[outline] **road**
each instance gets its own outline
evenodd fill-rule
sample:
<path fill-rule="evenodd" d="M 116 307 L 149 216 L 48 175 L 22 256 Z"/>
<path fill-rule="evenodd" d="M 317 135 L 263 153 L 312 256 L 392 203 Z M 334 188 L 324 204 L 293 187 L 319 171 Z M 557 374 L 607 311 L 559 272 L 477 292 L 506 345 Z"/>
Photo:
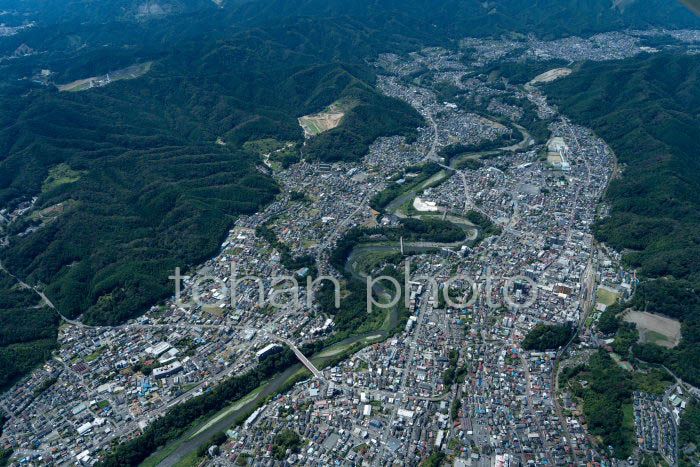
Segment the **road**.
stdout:
<path fill-rule="evenodd" d="M 43 292 L 36 287 L 32 287 L 16 276 L 7 270 L 1 262 L 0 264 L 0 270 L 4 272 L 16 280 L 19 285 L 24 288 L 30 289 L 36 293 L 42 300 L 47 306 L 57 313 L 62 320 L 66 322 L 74 325 L 83 327 L 84 325 L 78 321 L 69 319 L 63 315 L 58 311 L 50 300 L 45 296 Z"/>
<path fill-rule="evenodd" d="M 195 436 L 180 438 L 184 440 L 173 453 L 166 458 L 160 465 L 173 465 L 221 430 L 229 428 L 234 420 L 261 400 L 276 391 L 302 365 L 295 365 L 267 385 L 260 394 L 242 408 L 225 417 Z M 422 300 L 420 317 L 413 335 L 410 339 L 410 350 L 398 393 L 392 395 L 401 399 L 409 398 L 428 400 L 444 400 L 454 395 L 451 391 L 433 398 L 419 398 L 405 393 L 410 370 L 416 351 L 416 337 L 419 333 L 427 305 L 427 300 Z M 366 203 L 371 195 L 371 191 L 362 200 L 354 211 L 341 221 L 318 250 L 318 255 L 325 251 L 358 213 L 367 208 Z M 268 336 L 289 346 L 300 361 L 317 379 L 324 380 L 323 375 L 307 357 L 288 339 L 269 333 Z M 60 313 L 42 291 L 35 287 L 31 287 L 16 277 L 12 276 L 24 287 L 32 289 L 46 305 L 57 313 L 63 321 L 81 328 L 101 328 L 96 326 L 85 325 L 79 321 L 69 319 Z M 431 114 L 428 118 L 432 124 L 435 135 L 427 158 L 436 158 L 438 142 L 438 126 Z M 464 210 L 467 211 L 473 203 L 470 197 L 466 175 L 464 171 L 458 171 L 462 179 L 465 199 Z M 524 362 L 528 386 L 528 401 L 532 412 L 532 387 L 527 362 Z M 381 441 L 385 443 L 388 438 L 390 428 L 397 416 L 395 409 L 391 417 L 391 421 L 386 427 Z M 577 192 L 569 230 L 573 226 L 578 196 L 584 187 L 580 186 Z M 132 325 L 113 326 L 112 329 L 125 328 L 131 326 L 136 328 L 161 327 L 157 325 Z M 190 395 L 184 395 L 168 404 L 168 408 Z M 543 426 L 539 426 L 543 444 L 545 442 Z M 511 222 L 503 231 L 508 233 Z M 163 325 L 163 327 L 173 328 L 179 326 Z M 68 371 L 72 371 L 65 363 L 61 361 Z M 431 295 L 431 290 L 427 290 L 426 298 Z M 442 166 L 447 169 L 456 170 L 451 167 Z M 590 183 L 590 169 L 587 175 Z M 374 463 L 380 461 L 378 455 Z M 202 328 L 207 326 L 190 325 Z M 451 334 L 449 326 L 446 333 Z M 562 412 L 557 404 L 558 413 Z M 75 375 L 82 381 L 81 375 Z M 445 246 L 443 243 L 434 245 Z M 470 209 L 477 209 L 473 205 Z M 590 295 L 583 297 L 590 299 Z M 0 263 L 0 269 L 4 269 Z M 180 327 L 191 327 L 188 325 Z"/>
<path fill-rule="evenodd" d="M 437 150 L 439 130 L 436 122 L 432 114 L 428 114 L 428 118 L 433 128 L 434 135 L 430 150 L 427 156 L 427 159 L 432 161 L 437 160 Z"/>
<path fill-rule="evenodd" d="M 673 427 L 675 442 L 674 459 L 668 459 L 665 454 L 666 453 L 660 452 L 660 453 L 666 462 L 670 465 L 678 465 L 678 452 L 679 448 L 678 441 L 678 430 L 679 428 L 676 423 L 674 418 L 670 417 Z M 676 390 L 675 389 L 683 384 L 677 381 L 675 384 L 670 387 L 664 392 L 663 399 L 663 404 L 666 409 L 672 413 L 673 407 L 669 399 L 670 395 Z"/>
<path fill-rule="evenodd" d="M 414 359 L 417 346 L 417 337 L 420 333 L 420 331 L 428 305 L 428 297 L 431 297 L 433 293 L 433 286 L 429 282 L 421 301 L 419 317 L 412 335 L 409 339 L 409 352 L 401 379 L 398 391 L 395 395 L 399 400 L 403 399 L 406 391 L 406 387 L 412 363 Z M 395 408 L 392 412 L 391 418 L 384 428 L 384 432 L 380 441 L 385 448 L 390 451 L 387 442 L 392 427 L 397 416 L 398 408 Z M 378 452 L 374 460 L 373 465 L 379 465 L 380 457 Z"/>
<path fill-rule="evenodd" d="M 568 426 L 562 412 L 561 406 L 559 400 L 559 376 L 561 367 L 560 362 L 570 346 L 574 342 L 581 330 L 585 328 L 585 323 L 590 313 L 593 309 L 593 305 L 595 300 L 595 293 L 594 288 L 595 284 L 596 270 L 592 258 L 588 264 L 582 276 L 581 298 L 582 308 L 583 311 L 580 316 L 576 331 L 570 340 L 563 348 L 558 351 L 554 370 L 552 373 L 552 380 L 551 385 L 554 389 L 553 398 L 554 406 L 559 420 L 561 424 L 562 431 L 565 435 L 573 456 L 577 465 L 579 464 L 579 459 L 574 448 L 573 439 L 568 430 Z"/>
<path fill-rule="evenodd" d="M 526 380 L 528 409 L 531 415 L 535 417 L 535 409 L 532 399 L 534 395 L 529 367 L 529 362 L 524 357 L 521 351 L 518 355 L 520 359 L 524 369 Z M 540 422 L 537 426 L 545 454 L 550 464 L 554 464 L 551 455 L 548 453 L 545 429 Z M 536 417 L 539 422 L 540 417 Z"/>
<path fill-rule="evenodd" d="M 587 170 L 587 178 L 585 184 L 579 184 L 577 188 L 571 213 L 571 217 L 568 228 L 567 235 L 567 240 L 570 241 L 573 228 L 575 221 L 576 212 L 580 195 L 583 188 L 590 186 L 591 182 L 591 172 L 588 160 L 584 158 L 584 162 Z M 577 151 L 581 151 L 579 142 L 567 119 L 561 117 L 562 123 L 567 127 L 576 146 Z"/>
<path fill-rule="evenodd" d="M 198 425 L 180 438 L 176 449 L 157 465 L 169 467 L 173 466 L 182 459 L 193 452 L 201 445 L 207 442 L 216 434 L 231 427 L 240 417 L 257 407 L 260 402 L 269 396 L 275 394 L 280 387 L 293 375 L 302 368 L 302 363 L 297 363 L 266 384 L 258 395 L 239 409 L 232 412 L 223 417 L 215 423 L 198 433 L 198 429 L 209 421 L 205 421 Z M 360 341 L 372 336 L 377 336 L 377 339 L 386 337 L 388 331 L 371 331 L 349 338 L 334 344 L 341 347 Z M 398 312 L 395 306 L 390 311 L 391 315 L 389 329 L 394 329 L 398 320 Z M 350 267 L 346 265 L 351 273 L 356 274 Z M 329 349 L 323 349 L 318 353 L 322 353 Z M 331 359 L 335 357 L 331 356 L 322 359 Z M 171 403 L 164 410 L 175 404 Z M 266 333 L 268 331 L 255 329 Z M 278 341 L 280 336 L 274 336 Z M 391 396 L 396 398 L 396 393 Z M 178 399 L 178 403 L 183 401 Z"/>

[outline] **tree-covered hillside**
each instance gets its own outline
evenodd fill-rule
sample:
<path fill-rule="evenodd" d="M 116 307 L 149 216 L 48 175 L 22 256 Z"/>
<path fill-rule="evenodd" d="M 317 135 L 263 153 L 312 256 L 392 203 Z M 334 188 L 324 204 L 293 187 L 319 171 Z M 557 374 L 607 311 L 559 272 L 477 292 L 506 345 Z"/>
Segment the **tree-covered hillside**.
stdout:
<path fill-rule="evenodd" d="M 270 177 L 257 171 L 258 156 L 241 151 L 244 142 L 273 136 L 282 140 L 299 140 L 303 137 L 295 117 L 308 111 L 319 110 L 340 97 L 358 102 L 339 128 L 309 142 L 308 156 L 334 160 L 355 158 L 365 153 L 369 144 L 377 136 L 411 132 L 422 120 L 409 105 L 381 96 L 365 81 L 373 78 L 364 70 L 337 64 L 320 64 L 298 69 L 293 64 L 262 74 L 259 67 L 229 68 L 237 50 L 229 43 L 212 50 L 190 74 L 174 74 L 165 62 L 141 80 L 117 83 L 99 90 L 78 93 L 36 92 L 19 102 L 11 100 L 3 108 L 6 125 L 0 134 L 4 158 L 0 163 L 0 198 L 7 204 L 40 192 L 34 215 L 13 226 L 14 235 L 40 224 L 38 231 L 25 236 L 15 235 L 2 254 L 8 269 L 32 282 L 46 285 L 46 293 L 65 315 L 72 317 L 85 313 L 85 322 L 115 324 L 144 311 L 152 302 L 171 293 L 167 277 L 176 266 L 184 267 L 204 260 L 216 251 L 234 215 L 256 212 L 278 192 Z M 47 188 L 44 182 L 59 163 L 77 175 L 77 180 Z M 269 55 L 285 52 L 272 47 Z M 227 145 L 216 144 L 217 137 Z"/>
<path fill-rule="evenodd" d="M 32 368 L 47 359 L 56 345 L 56 339 L 58 318 L 56 314 L 46 307 L 38 307 L 39 298 L 33 291 L 23 288 L 11 277 L 4 272 L 0 270 L 0 391 L 7 389 L 10 385 Z"/>
<path fill-rule="evenodd" d="M 37 24 L 12 36 L 0 37 L 0 56 L 11 56 L 20 45 L 25 44 L 39 53 L 21 59 L 0 61 L 0 70 L 8 82 L 50 68 L 64 82 L 105 73 L 132 64 L 136 57 L 142 61 L 161 58 L 176 48 L 191 42 L 201 45 L 218 40 L 229 40 L 235 35 L 262 28 L 269 35 L 273 31 L 296 31 L 296 41 L 285 45 L 294 45 L 308 38 L 307 30 L 320 23 L 333 25 L 331 36 L 351 38 L 352 48 L 344 50 L 329 48 L 327 42 L 320 42 L 314 53 L 336 52 L 336 60 L 349 61 L 351 56 L 364 58 L 378 51 L 405 52 L 418 42 L 427 45 L 454 44 L 465 36 L 505 36 L 534 34 L 544 38 L 591 34 L 628 28 L 662 27 L 671 29 L 700 27 L 700 20 L 676 0 L 637 0 L 614 7 L 612 0 L 454 0 L 439 2 L 428 0 L 224 0 L 220 6 L 209 0 L 165 0 L 155 3 L 158 7 L 143 9 L 149 3 L 132 0 L 21 0 L 2 0 L 0 10 L 9 12 L 2 20 L 10 26 L 33 20 Z"/>
<path fill-rule="evenodd" d="M 690 282 L 696 289 L 700 289 L 700 160 L 697 151 L 697 137 L 700 132 L 700 58 L 696 57 L 662 55 L 611 63 L 589 64 L 569 77 L 549 86 L 548 91 L 565 112 L 583 124 L 591 127 L 612 146 L 619 161 L 623 165 L 622 176 L 613 181 L 607 194 L 613 213 L 595 226 L 598 237 L 615 248 L 632 250 L 625 258 L 646 277 L 672 277 Z"/>
<path fill-rule="evenodd" d="M 556 350 L 565 345 L 571 338 L 574 332 L 573 328 L 567 325 L 538 325 L 525 336 L 522 342 L 522 347 L 526 350 L 535 350 L 539 351 L 550 350 Z"/>
<path fill-rule="evenodd" d="M 700 56 L 657 55 L 609 63 L 587 64 L 570 76 L 548 86 L 547 91 L 566 113 L 582 124 L 591 127 L 610 144 L 623 168 L 620 176 L 612 182 L 606 197 L 612 208 L 611 215 L 597 222 L 595 229 L 597 238 L 624 252 L 627 263 L 638 270 L 643 281 L 632 303 L 635 308 L 663 314 L 683 320 L 682 343 L 670 352 L 660 348 L 636 348 L 638 354 L 657 361 L 664 361 L 680 376 L 696 384 L 700 383 L 700 365 L 697 358 L 700 347 L 700 336 L 697 331 L 700 320 L 700 162 L 697 143 L 700 132 Z"/>

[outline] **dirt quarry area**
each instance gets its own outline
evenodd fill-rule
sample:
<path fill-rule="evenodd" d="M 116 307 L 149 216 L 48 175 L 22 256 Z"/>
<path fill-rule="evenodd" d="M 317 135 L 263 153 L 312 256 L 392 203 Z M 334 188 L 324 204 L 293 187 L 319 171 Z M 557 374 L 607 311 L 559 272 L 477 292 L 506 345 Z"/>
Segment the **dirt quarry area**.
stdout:
<path fill-rule="evenodd" d="M 640 343 L 656 344 L 668 348 L 674 347 L 680 343 L 681 335 L 681 325 L 679 321 L 659 315 L 646 312 L 630 311 L 625 314 L 623 320 L 626 322 L 635 323 L 640 335 Z"/>
<path fill-rule="evenodd" d="M 546 83 L 553 81 L 559 78 L 567 76 L 572 73 L 572 70 L 568 68 L 556 68 L 543 73 L 535 77 L 529 84 Z"/>
<path fill-rule="evenodd" d="M 137 64 L 99 76 L 82 79 L 61 85 L 57 85 L 58 90 L 62 92 L 69 91 L 81 91 L 97 87 L 102 87 L 116 81 L 122 80 L 135 79 L 141 77 L 150 70 L 153 62 L 144 62 L 146 63 Z"/>
<path fill-rule="evenodd" d="M 298 119 L 299 123 L 304 131 L 305 137 L 308 138 L 337 127 L 345 114 L 342 112 L 325 112 L 316 114 L 304 116 Z"/>

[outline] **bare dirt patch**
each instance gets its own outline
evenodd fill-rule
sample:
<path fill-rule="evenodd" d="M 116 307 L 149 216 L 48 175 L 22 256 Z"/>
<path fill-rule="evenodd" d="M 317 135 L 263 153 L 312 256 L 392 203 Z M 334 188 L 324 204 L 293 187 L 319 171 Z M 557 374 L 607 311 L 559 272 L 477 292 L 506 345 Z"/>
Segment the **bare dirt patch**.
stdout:
<path fill-rule="evenodd" d="M 304 131 L 306 139 L 324 132 L 337 127 L 340 123 L 345 114 L 342 112 L 323 112 L 321 113 L 299 117 L 299 122 Z"/>
<path fill-rule="evenodd" d="M 96 87 L 102 87 L 116 81 L 122 80 L 135 79 L 140 77 L 147 73 L 151 68 L 153 62 L 144 62 L 146 63 L 137 64 L 99 76 L 91 77 L 74 81 L 63 85 L 57 85 L 58 90 L 62 92 L 69 91 L 82 91 Z"/>
<path fill-rule="evenodd" d="M 342 120 L 346 114 L 360 103 L 349 98 L 341 98 L 341 99 L 329 105 L 321 112 L 300 117 L 298 121 L 304 132 L 306 139 L 337 127 L 341 124 Z"/>
<path fill-rule="evenodd" d="M 572 70 L 568 68 L 556 68 L 543 73 L 535 77 L 529 84 L 546 83 L 553 81 L 559 78 L 567 76 L 572 73 Z"/>
<path fill-rule="evenodd" d="M 680 343 L 681 335 L 681 325 L 679 321 L 656 314 L 645 312 L 631 311 L 626 313 L 623 319 L 626 322 L 635 323 L 640 334 L 640 343 L 654 343 L 661 346 L 669 348 L 674 347 Z"/>

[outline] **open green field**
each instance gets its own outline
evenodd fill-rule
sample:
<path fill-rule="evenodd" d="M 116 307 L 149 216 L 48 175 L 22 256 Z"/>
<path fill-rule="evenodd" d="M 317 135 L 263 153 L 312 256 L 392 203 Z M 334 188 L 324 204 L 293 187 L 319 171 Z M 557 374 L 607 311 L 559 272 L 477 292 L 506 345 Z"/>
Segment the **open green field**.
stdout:
<path fill-rule="evenodd" d="M 107 351 L 107 347 L 103 346 L 98 349 L 91 354 L 84 358 L 85 362 L 89 362 L 93 361 L 99 357 L 106 349 Z"/>
<path fill-rule="evenodd" d="M 314 114 L 302 116 L 297 120 L 304 131 L 306 138 L 311 137 L 337 127 L 340 123 L 347 112 L 358 104 L 350 99 L 341 99 L 328 106 L 324 111 Z"/>
<path fill-rule="evenodd" d="M 311 248 L 317 245 L 317 242 L 314 240 L 308 239 L 304 239 L 303 241 L 302 239 L 301 246 L 304 248 Z"/>
<path fill-rule="evenodd" d="M 646 342 L 652 344 L 662 345 L 662 343 L 668 344 L 670 341 L 668 337 L 658 332 L 654 331 L 648 331 L 645 336 Z"/>
<path fill-rule="evenodd" d="M 266 138 L 264 139 L 252 140 L 247 142 L 243 144 L 243 149 L 248 152 L 251 152 L 262 155 L 262 154 L 269 153 L 279 150 L 285 147 L 285 142 L 279 141 L 273 138 Z"/>
<path fill-rule="evenodd" d="M 50 169 L 49 173 L 42 186 L 42 193 L 45 193 L 62 185 L 78 181 L 85 172 L 72 170 L 66 163 L 61 163 Z"/>
<path fill-rule="evenodd" d="M 294 163 L 299 161 L 299 151 L 296 144 L 290 141 L 281 141 L 274 138 L 264 138 L 246 142 L 243 146 L 244 151 L 257 155 L 262 158 L 264 163 L 274 171 L 279 171 Z"/>
<path fill-rule="evenodd" d="M 630 438 L 634 434 L 635 430 L 635 422 L 634 415 L 633 406 L 630 402 L 630 404 L 623 404 L 622 408 L 623 414 L 623 425 L 625 432 L 629 434 Z"/>
<path fill-rule="evenodd" d="M 175 464 L 175 467 L 196 467 L 201 461 L 197 454 L 197 451 L 195 451 L 185 457 Z"/>
<path fill-rule="evenodd" d="M 206 423 L 189 437 L 191 439 L 207 429 L 226 416 L 232 412 L 238 410 L 245 405 L 254 399 L 262 390 L 264 386 L 260 386 L 260 387 L 253 391 L 243 398 L 233 404 L 227 408 L 221 411 L 213 417 Z"/>
<path fill-rule="evenodd" d="M 369 274 L 372 270 L 397 257 L 400 253 L 393 251 L 371 251 L 361 256 L 357 261 L 357 265 L 356 269 L 362 274 Z"/>
<path fill-rule="evenodd" d="M 619 294 L 607 289 L 600 287 L 597 292 L 597 302 L 605 305 L 609 306 L 613 304 L 618 300 Z"/>
<path fill-rule="evenodd" d="M 320 118 L 322 117 L 304 117 L 300 120 L 302 121 L 302 126 L 308 126 L 308 133 L 312 135 L 316 135 L 321 133 L 324 131 L 324 127 L 321 123 Z"/>
<path fill-rule="evenodd" d="M 347 350 L 351 348 L 355 343 L 348 343 L 346 344 L 340 345 L 332 347 L 318 354 L 318 357 L 326 357 L 338 355 Z"/>
<path fill-rule="evenodd" d="M 635 324 L 640 334 L 640 342 L 647 343 L 652 343 L 669 348 L 674 347 L 680 343 L 681 337 L 681 323 L 677 320 L 664 316 L 647 312 L 631 311 L 625 314 L 623 320 Z"/>
<path fill-rule="evenodd" d="M 155 467 L 172 453 L 180 444 L 180 442 L 177 442 L 153 454 L 141 463 L 139 467 Z"/>

